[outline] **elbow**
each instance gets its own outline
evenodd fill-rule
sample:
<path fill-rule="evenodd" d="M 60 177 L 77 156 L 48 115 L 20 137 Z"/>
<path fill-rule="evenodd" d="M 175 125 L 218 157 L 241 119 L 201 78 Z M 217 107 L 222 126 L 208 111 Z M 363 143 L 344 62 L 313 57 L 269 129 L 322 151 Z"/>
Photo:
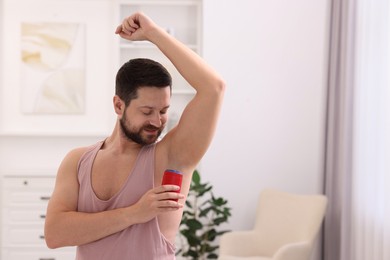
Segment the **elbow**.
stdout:
<path fill-rule="evenodd" d="M 55 249 L 60 248 L 60 247 L 50 243 L 46 240 L 46 244 L 49 249 Z"/>
<path fill-rule="evenodd" d="M 60 248 L 60 245 L 51 239 L 49 239 L 45 238 L 46 246 L 50 249 L 55 249 Z"/>
<path fill-rule="evenodd" d="M 226 88 L 226 84 L 224 80 L 222 79 L 218 79 L 215 85 L 215 87 L 216 91 L 222 95 L 224 94 Z"/>
<path fill-rule="evenodd" d="M 79 244 L 75 244 L 69 241 L 64 239 L 64 238 L 57 234 L 51 234 L 45 233 L 45 240 L 46 246 L 50 249 L 56 249 L 64 247 L 72 246 L 76 246 Z"/>
<path fill-rule="evenodd" d="M 60 237 L 59 232 L 58 232 L 47 226 L 45 226 L 44 233 L 44 237 L 46 245 L 49 249 L 56 249 L 65 246 L 60 239 Z"/>
<path fill-rule="evenodd" d="M 62 246 L 60 244 L 58 241 L 55 237 L 55 236 L 48 234 L 49 233 L 45 231 L 45 238 L 46 246 L 50 249 L 56 249 Z"/>
<path fill-rule="evenodd" d="M 213 97 L 217 98 L 222 97 L 224 96 L 225 88 L 226 90 L 226 85 L 224 80 L 220 78 L 217 78 L 213 80 L 215 81 L 209 83 L 208 86 L 208 91 L 206 92 L 209 97 Z"/>

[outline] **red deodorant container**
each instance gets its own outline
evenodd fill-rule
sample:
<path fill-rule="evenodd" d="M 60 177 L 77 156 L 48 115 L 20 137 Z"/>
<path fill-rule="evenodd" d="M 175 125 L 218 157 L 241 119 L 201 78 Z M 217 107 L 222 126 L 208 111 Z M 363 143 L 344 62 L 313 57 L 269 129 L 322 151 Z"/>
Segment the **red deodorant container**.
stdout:
<path fill-rule="evenodd" d="M 168 169 L 164 171 L 164 173 L 162 183 L 162 185 L 170 184 L 179 186 L 180 187 L 181 187 L 182 181 L 182 173 L 176 170 Z M 180 193 L 180 190 L 182 189 L 180 189 L 174 192 Z M 174 201 L 179 201 L 176 199 L 174 199 Z"/>

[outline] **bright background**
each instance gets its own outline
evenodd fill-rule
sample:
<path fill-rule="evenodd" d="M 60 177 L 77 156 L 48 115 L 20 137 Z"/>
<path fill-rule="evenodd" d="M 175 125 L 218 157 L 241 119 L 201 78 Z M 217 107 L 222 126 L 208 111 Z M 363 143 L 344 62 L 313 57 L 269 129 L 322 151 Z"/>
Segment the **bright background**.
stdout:
<path fill-rule="evenodd" d="M 298 193 L 321 193 L 323 189 L 323 170 L 327 65 L 329 8 L 328 1 L 297 0 L 291 1 L 275 0 L 271 1 L 235 0 L 204 0 L 203 56 L 227 81 L 227 90 L 221 118 L 215 138 L 200 166 L 202 177 L 214 185 L 214 191 L 217 196 L 223 196 L 229 200 L 233 215 L 227 227 L 232 230 L 252 228 L 258 195 L 262 188 L 271 187 Z M 0 174 L 9 174 L 30 172 L 37 174 L 54 174 L 61 160 L 69 150 L 75 147 L 90 144 L 103 138 L 103 136 L 16 136 L 0 136 Z M 105 52 L 113 50 L 98 50 Z M 7 35 L 6 31 L 1 35 Z"/>

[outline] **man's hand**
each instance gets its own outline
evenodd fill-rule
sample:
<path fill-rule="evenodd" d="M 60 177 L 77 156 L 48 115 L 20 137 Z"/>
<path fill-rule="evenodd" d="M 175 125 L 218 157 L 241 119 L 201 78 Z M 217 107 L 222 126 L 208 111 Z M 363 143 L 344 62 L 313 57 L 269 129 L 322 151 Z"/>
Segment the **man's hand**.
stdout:
<path fill-rule="evenodd" d="M 137 222 L 144 223 L 152 219 L 161 213 L 174 211 L 179 209 L 183 207 L 183 204 L 172 200 L 183 199 L 185 195 L 175 192 L 181 188 L 175 185 L 163 185 L 158 187 L 157 187 L 150 190 L 142 196 L 140 200 L 134 205 L 137 218 Z"/>
<path fill-rule="evenodd" d="M 116 29 L 115 33 L 120 35 L 122 38 L 133 41 L 137 41 L 148 40 L 148 33 L 153 30 L 157 28 L 157 25 L 148 17 L 141 12 L 137 12 L 123 20 L 122 24 L 118 25 Z"/>

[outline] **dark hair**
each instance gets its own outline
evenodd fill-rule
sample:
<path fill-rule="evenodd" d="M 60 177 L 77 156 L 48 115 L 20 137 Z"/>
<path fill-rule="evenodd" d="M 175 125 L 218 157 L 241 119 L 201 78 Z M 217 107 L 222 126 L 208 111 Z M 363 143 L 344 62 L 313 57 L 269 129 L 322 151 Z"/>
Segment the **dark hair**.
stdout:
<path fill-rule="evenodd" d="M 150 59 L 142 58 L 138 58 L 136 59 L 132 59 L 123 64 L 117 73 L 116 78 L 116 85 L 115 94 L 119 96 L 125 103 L 126 106 L 128 106 L 131 100 L 137 98 L 137 90 L 142 87 L 154 87 L 161 88 L 169 86 L 171 90 L 172 80 L 171 76 L 166 68 L 159 63 Z"/>

